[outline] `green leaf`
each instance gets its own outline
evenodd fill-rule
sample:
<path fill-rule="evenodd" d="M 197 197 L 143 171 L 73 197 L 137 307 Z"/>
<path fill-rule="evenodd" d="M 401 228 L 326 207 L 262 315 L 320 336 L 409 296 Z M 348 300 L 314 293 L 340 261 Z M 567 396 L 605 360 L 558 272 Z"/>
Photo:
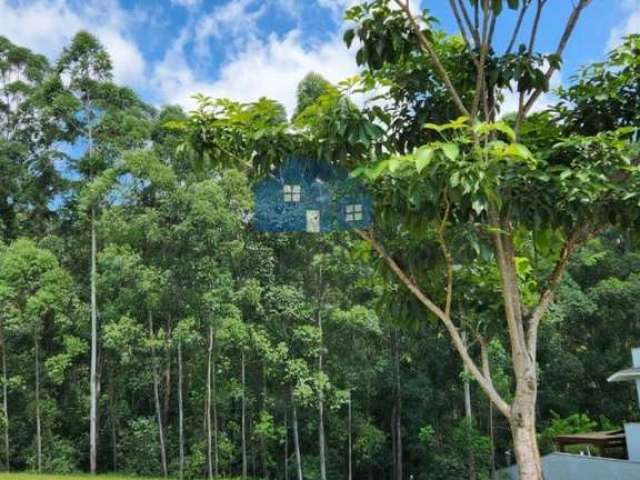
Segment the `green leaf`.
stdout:
<path fill-rule="evenodd" d="M 517 143 L 511 143 L 505 150 L 505 155 L 513 157 L 520 158 L 524 160 L 529 160 L 533 158 L 532 154 L 527 147 L 521 144 Z"/>
<path fill-rule="evenodd" d="M 445 155 L 449 160 L 454 161 L 458 158 L 460 151 L 458 145 L 454 143 L 446 143 L 441 145 L 441 149 Z"/>
<path fill-rule="evenodd" d="M 418 149 L 415 155 L 415 164 L 417 172 L 421 173 L 424 169 L 431 161 L 434 155 L 434 151 L 432 147 L 425 146 Z"/>

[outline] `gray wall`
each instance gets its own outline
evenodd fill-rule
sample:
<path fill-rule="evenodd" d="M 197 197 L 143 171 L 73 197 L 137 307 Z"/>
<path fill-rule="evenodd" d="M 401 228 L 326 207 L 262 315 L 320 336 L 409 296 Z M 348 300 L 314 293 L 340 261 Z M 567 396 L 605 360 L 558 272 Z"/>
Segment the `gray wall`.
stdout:
<path fill-rule="evenodd" d="M 592 457 L 560 453 L 553 453 L 543 457 L 543 467 L 546 480 L 640 480 L 640 462 L 635 462 L 597 457 Z M 517 468 L 514 466 L 497 472 L 496 480 L 518 480 Z"/>

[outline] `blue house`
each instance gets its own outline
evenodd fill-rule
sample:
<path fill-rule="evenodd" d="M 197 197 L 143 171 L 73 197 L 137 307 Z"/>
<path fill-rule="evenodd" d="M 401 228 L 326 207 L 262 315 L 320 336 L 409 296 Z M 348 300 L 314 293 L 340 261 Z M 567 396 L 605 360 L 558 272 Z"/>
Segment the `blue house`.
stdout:
<path fill-rule="evenodd" d="M 257 230 L 267 232 L 312 232 L 317 233 L 368 227 L 372 220 L 372 201 L 361 184 L 349 176 L 346 170 L 319 161 L 300 158 L 290 158 L 278 169 L 256 184 L 254 188 L 255 205 L 254 222 Z"/>

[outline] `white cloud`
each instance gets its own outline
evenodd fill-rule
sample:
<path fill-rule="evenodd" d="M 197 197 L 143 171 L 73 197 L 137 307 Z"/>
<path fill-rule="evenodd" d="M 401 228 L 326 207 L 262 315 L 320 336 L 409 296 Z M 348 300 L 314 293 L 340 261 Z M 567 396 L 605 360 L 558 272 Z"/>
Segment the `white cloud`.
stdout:
<path fill-rule="evenodd" d="M 640 0 L 625 0 L 621 2 L 622 15 L 620 16 L 626 19 L 615 26 L 610 33 L 607 45 L 607 50 L 611 50 L 619 45 L 624 37 L 629 34 L 640 33 Z"/>
<path fill-rule="evenodd" d="M 193 71 L 186 62 L 179 43 L 167 53 L 163 61 L 156 66 L 154 71 L 155 85 L 161 101 L 181 104 L 191 108 L 194 104 L 191 95 L 201 93 L 214 97 L 226 97 L 245 102 L 254 101 L 263 96 L 274 99 L 284 104 L 288 112 L 292 113 L 295 107 L 297 83 L 310 71 L 316 71 L 332 82 L 337 82 L 358 72 L 352 51 L 347 50 L 338 35 L 325 42 L 316 44 L 308 48 L 302 46 L 300 31 L 294 30 L 282 37 L 272 35 L 263 41 L 253 40 L 243 50 L 222 66 L 216 80 L 210 82 L 197 78 Z"/>
<path fill-rule="evenodd" d="M 96 35 L 111 55 L 114 68 L 114 78 L 116 82 L 137 86 L 144 80 L 145 62 L 142 54 L 136 44 L 125 32 L 131 24 L 130 19 L 113 0 L 95 3 L 89 2 L 73 5 L 62 0 L 38 0 L 31 2 L 10 3 L 6 0 L 0 0 L 0 34 L 8 37 L 11 41 L 54 59 L 69 42 L 78 30 L 84 29 Z"/>
<path fill-rule="evenodd" d="M 265 13 L 268 6 L 264 3 L 257 5 L 251 0 L 238 0 L 226 3 L 213 9 L 209 14 L 205 14 L 198 22 L 194 28 L 196 52 L 199 56 L 204 57 L 208 56 L 209 48 L 209 43 L 212 39 L 217 40 L 224 38 L 231 44 L 227 46 L 242 47 L 248 41 L 255 38 L 257 31 L 257 22 Z"/>

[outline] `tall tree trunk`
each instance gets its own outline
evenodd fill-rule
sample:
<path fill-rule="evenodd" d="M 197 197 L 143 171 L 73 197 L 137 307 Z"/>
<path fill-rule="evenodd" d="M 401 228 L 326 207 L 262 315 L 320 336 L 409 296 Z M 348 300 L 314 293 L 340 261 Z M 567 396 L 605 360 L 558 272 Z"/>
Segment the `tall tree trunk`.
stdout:
<path fill-rule="evenodd" d="M 171 405 L 171 396 L 172 392 L 171 383 L 171 353 L 170 349 L 166 349 L 166 354 L 164 376 L 164 385 L 163 408 L 163 414 L 162 418 L 165 423 L 169 422 L 170 409 Z M 166 321 L 166 329 L 165 331 L 167 338 L 171 337 L 172 328 L 171 315 L 168 315 Z"/>
<path fill-rule="evenodd" d="M 152 353 L 153 357 L 153 381 L 154 397 L 157 420 L 159 431 L 159 441 L 161 460 L 161 464 L 163 475 L 166 478 L 168 474 L 164 436 L 164 432 L 162 418 L 162 413 L 159 390 L 159 382 L 160 384 L 158 369 L 157 358 L 155 350 L 154 348 Z M 153 322 L 153 317 L 151 312 L 149 309 L 148 314 L 149 333 L 153 337 L 154 333 Z"/>
<path fill-rule="evenodd" d="M 95 207 L 92 207 L 90 220 L 91 226 L 91 272 L 90 276 L 91 342 L 90 390 L 90 470 L 93 475 L 97 471 L 98 423 L 98 378 L 97 373 L 98 339 L 98 335 L 96 291 L 96 264 L 97 248 L 95 220 Z M 89 146 L 91 150 L 91 135 Z"/>
<path fill-rule="evenodd" d="M 242 347 L 241 354 L 241 390 L 242 388 L 241 397 L 241 438 L 242 460 L 242 479 L 246 480 L 247 476 L 248 461 L 247 456 L 246 429 L 246 377 L 245 354 L 244 347 Z"/>
<path fill-rule="evenodd" d="M 6 354 L 6 346 L 4 334 L 4 324 L 0 316 L 0 348 L 2 348 L 2 383 L 3 405 L 4 427 L 4 439 L 5 461 L 5 467 L 6 471 L 10 471 L 10 445 L 9 426 L 8 393 L 8 378 Z"/>
<path fill-rule="evenodd" d="M 36 418 L 36 433 L 37 455 L 37 470 L 40 474 L 42 470 L 42 446 L 41 423 L 40 393 L 40 370 L 39 347 L 39 339 L 37 333 L 35 336 L 34 348 L 35 354 L 35 396 Z"/>
<path fill-rule="evenodd" d="M 318 390 L 318 434 L 319 450 L 320 472 L 320 480 L 326 480 L 326 451 L 324 417 L 324 400 L 323 381 Z M 324 344 L 323 339 L 322 306 L 322 271 L 320 268 L 318 275 L 318 291 L 317 298 L 318 302 L 317 309 L 317 322 L 320 338 L 320 346 L 318 354 L 318 368 L 319 376 L 323 377 L 323 354 Z"/>
<path fill-rule="evenodd" d="M 267 448 L 265 440 L 263 435 L 261 435 L 259 444 L 260 452 L 260 457 L 262 469 L 262 473 L 263 479 L 268 480 L 269 476 L 267 461 Z M 262 411 L 267 412 L 268 407 L 267 404 L 268 393 L 267 389 L 266 366 L 264 360 L 262 363 Z"/>
<path fill-rule="evenodd" d="M 289 459 L 288 444 L 289 440 L 288 421 L 288 415 L 287 410 L 285 410 L 284 417 L 284 432 L 285 436 L 284 441 L 284 480 L 289 480 L 289 473 L 288 475 L 289 467 Z"/>
<path fill-rule="evenodd" d="M 468 376 L 468 370 L 465 365 L 464 370 L 464 381 L 463 385 L 464 389 L 464 394 L 465 416 L 469 423 L 468 427 L 471 428 L 473 424 L 473 417 L 471 405 L 471 399 L 470 384 Z M 467 458 L 468 474 L 469 480 L 476 480 L 476 469 L 474 452 L 470 444 L 467 449 Z M 462 337 L 466 347 L 467 345 L 466 332 L 462 331 Z"/>
<path fill-rule="evenodd" d="M 111 375 L 111 379 L 109 383 L 109 390 L 108 395 L 110 412 L 109 421 L 111 428 L 111 436 L 112 458 L 112 467 L 113 471 L 118 471 L 117 432 L 117 427 L 116 408 L 113 390 L 113 375 Z"/>
<path fill-rule="evenodd" d="M 213 345 L 213 327 L 210 325 L 209 330 L 207 373 L 206 387 L 207 391 L 207 396 L 205 412 L 207 432 L 207 454 L 208 476 L 209 480 L 213 478 L 212 460 L 212 441 L 211 412 L 211 369 Z"/>
<path fill-rule="evenodd" d="M 212 389 L 212 397 L 211 402 L 212 402 L 213 426 L 213 457 L 214 475 L 216 479 L 219 475 L 219 453 L 218 430 L 218 420 L 217 397 L 217 362 L 216 339 L 215 333 L 213 337 L 212 354 L 212 373 L 211 377 Z"/>
<path fill-rule="evenodd" d="M 349 388 L 348 405 L 348 480 L 352 480 L 352 392 Z"/>
<path fill-rule="evenodd" d="M 292 390 L 291 396 L 292 408 L 292 420 L 293 434 L 294 446 L 296 462 L 297 476 L 297 480 L 303 480 L 303 476 L 301 458 L 299 435 L 298 423 L 297 408 L 294 395 Z"/>
<path fill-rule="evenodd" d="M 182 343 L 179 339 L 177 347 L 178 359 L 178 398 L 179 430 L 179 479 L 183 480 L 184 476 L 184 422 L 183 397 L 183 386 Z"/>
<path fill-rule="evenodd" d="M 397 330 L 394 335 L 394 375 L 395 379 L 394 394 L 394 402 L 393 429 L 395 441 L 394 472 L 394 480 L 403 480 L 403 452 L 402 439 L 401 416 L 401 389 L 400 366 L 399 342 Z"/>

